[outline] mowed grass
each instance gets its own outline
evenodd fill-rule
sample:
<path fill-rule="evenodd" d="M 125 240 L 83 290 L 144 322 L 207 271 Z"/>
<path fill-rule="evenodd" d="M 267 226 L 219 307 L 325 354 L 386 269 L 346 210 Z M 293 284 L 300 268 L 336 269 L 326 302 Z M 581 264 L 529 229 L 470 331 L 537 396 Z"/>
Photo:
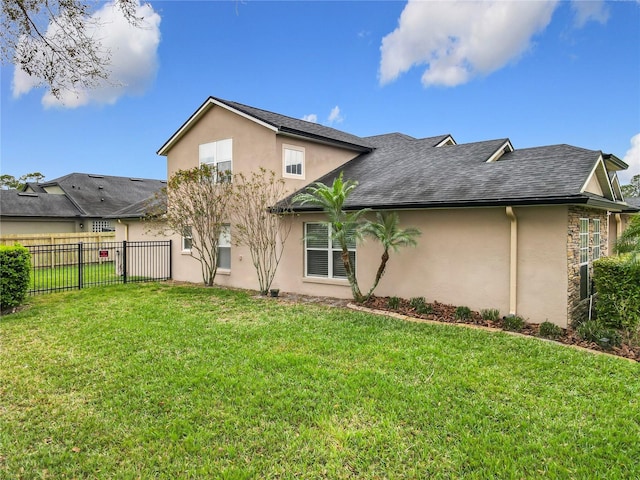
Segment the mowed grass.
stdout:
<path fill-rule="evenodd" d="M 640 478 L 640 365 L 625 360 L 583 352 L 538 340 L 448 326 L 418 324 L 325 306 L 285 304 L 235 291 L 154 283 L 111 286 L 28 298 L 30 309 L 0 319 L 0 478 L 470 478 Z"/>

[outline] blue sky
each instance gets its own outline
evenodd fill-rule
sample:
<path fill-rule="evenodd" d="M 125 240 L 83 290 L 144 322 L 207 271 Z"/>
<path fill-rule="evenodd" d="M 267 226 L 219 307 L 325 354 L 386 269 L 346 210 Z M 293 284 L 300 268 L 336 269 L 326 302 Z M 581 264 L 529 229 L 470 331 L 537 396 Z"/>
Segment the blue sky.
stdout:
<path fill-rule="evenodd" d="M 615 154 L 632 165 L 621 177 L 623 184 L 640 171 L 640 2 L 408 2 L 273 2 L 152 1 L 141 9 L 150 24 L 134 33 L 113 20 L 105 23 L 116 81 L 95 91 L 68 96 L 65 106 L 55 103 L 43 88 L 36 88 L 11 66 L 3 66 L 1 82 L 0 172 L 17 176 L 37 170 L 50 179 L 74 172 L 153 178 L 166 178 L 165 158 L 154 153 L 210 95 L 300 118 L 306 118 L 361 136 L 399 131 L 419 138 L 449 133 L 460 143 L 509 137 L 516 148 L 564 143 Z"/>

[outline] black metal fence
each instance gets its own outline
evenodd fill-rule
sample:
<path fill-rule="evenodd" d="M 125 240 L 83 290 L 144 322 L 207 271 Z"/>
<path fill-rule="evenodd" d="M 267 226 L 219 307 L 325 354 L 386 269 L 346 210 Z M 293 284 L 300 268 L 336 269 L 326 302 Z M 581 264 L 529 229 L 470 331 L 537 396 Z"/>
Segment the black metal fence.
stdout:
<path fill-rule="evenodd" d="M 29 294 L 79 289 L 90 286 L 135 282 L 166 280 L 172 278 L 171 265 L 171 240 L 164 241 L 135 241 L 58 244 L 27 246 L 31 254 L 32 271 Z"/>

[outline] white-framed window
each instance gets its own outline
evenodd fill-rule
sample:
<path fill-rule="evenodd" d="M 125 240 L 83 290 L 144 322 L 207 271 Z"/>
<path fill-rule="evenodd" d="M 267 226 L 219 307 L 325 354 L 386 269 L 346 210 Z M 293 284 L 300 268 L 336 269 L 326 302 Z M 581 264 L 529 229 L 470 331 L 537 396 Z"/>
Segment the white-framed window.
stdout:
<path fill-rule="evenodd" d="M 289 145 L 283 145 L 283 177 L 305 179 L 305 148 Z"/>
<path fill-rule="evenodd" d="M 216 168 L 219 181 L 231 181 L 232 173 L 233 143 L 232 139 L 226 139 L 199 145 L 199 163 L 209 165 Z"/>
<path fill-rule="evenodd" d="M 331 228 L 329 223 L 305 223 L 305 276 L 341 279 L 346 279 L 347 275 L 344 266 L 341 249 L 337 242 L 333 242 L 331 238 Z M 356 265 L 356 247 L 355 236 L 349 240 L 348 249 L 352 265 L 355 271 Z"/>
<path fill-rule="evenodd" d="M 94 220 L 92 223 L 92 232 L 111 232 L 115 231 L 115 228 L 110 220 Z"/>
<path fill-rule="evenodd" d="M 185 252 L 190 252 L 192 248 L 192 230 L 191 226 L 188 226 L 183 229 L 182 236 L 182 251 Z"/>
<path fill-rule="evenodd" d="M 589 258 L 589 219 L 585 218 L 581 218 L 580 221 L 579 242 L 580 254 L 580 265 L 588 264 Z"/>
<path fill-rule="evenodd" d="M 593 219 L 593 237 L 592 258 L 594 261 L 600 258 L 601 254 L 601 244 L 600 223 L 600 219 Z"/>
<path fill-rule="evenodd" d="M 224 225 L 220 234 L 218 242 L 218 247 L 217 268 L 224 269 L 231 269 L 231 236 L 230 225 Z"/>

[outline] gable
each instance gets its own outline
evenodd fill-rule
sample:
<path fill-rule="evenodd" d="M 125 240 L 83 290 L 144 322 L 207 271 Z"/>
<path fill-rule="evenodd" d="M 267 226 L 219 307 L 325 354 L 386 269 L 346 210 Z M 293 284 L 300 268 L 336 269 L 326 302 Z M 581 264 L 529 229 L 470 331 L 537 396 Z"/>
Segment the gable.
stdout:
<path fill-rule="evenodd" d="M 598 159 L 579 193 L 591 193 L 615 202 L 615 197 L 604 162 L 601 154 Z"/>

